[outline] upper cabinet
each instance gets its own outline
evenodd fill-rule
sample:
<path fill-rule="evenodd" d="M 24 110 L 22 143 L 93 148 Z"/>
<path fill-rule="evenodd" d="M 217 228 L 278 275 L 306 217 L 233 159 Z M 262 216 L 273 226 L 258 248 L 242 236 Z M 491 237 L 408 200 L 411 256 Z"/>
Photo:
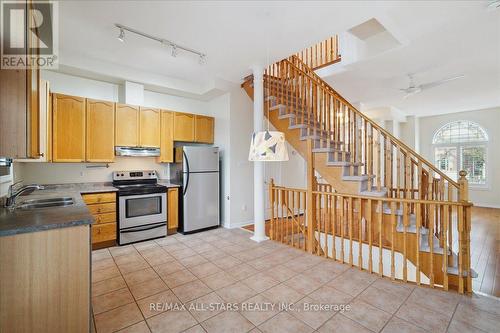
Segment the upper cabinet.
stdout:
<path fill-rule="evenodd" d="M 212 144 L 214 141 L 214 118 L 206 116 L 196 115 L 195 118 L 195 142 L 204 143 L 208 143 Z"/>
<path fill-rule="evenodd" d="M 53 103 L 52 113 L 53 131 L 52 135 L 53 141 L 52 153 L 54 162 L 81 162 L 85 161 L 85 98 L 60 94 L 53 94 L 52 99 Z"/>
<path fill-rule="evenodd" d="M 176 141 L 195 142 L 195 114 L 181 113 L 176 112 L 174 115 L 174 140 Z"/>
<path fill-rule="evenodd" d="M 86 104 L 86 161 L 91 162 L 114 162 L 115 116 L 115 103 L 103 101 L 87 99 Z"/>
<path fill-rule="evenodd" d="M 151 108 L 146 108 L 140 107 L 140 120 L 139 122 L 140 126 L 139 135 L 140 139 L 139 142 L 139 146 L 144 147 L 160 147 L 160 110 Z"/>
<path fill-rule="evenodd" d="M 166 111 L 162 110 L 161 113 L 160 139 L 160 148 L 161 154 L 157 162 L 165 163 L 169 163 L 174 161 L 173 155 L 174 135 L 173 131 L 174 123 L 174 112 Z"/>
<path fill-rule="evenodd" d="M 115 120 L 116 118 L 115 137 L 115 145 L 118 146 L 134 147 L 139 146 L 139 107 L 123 104 L 116 103 L 116 113 Z"/>

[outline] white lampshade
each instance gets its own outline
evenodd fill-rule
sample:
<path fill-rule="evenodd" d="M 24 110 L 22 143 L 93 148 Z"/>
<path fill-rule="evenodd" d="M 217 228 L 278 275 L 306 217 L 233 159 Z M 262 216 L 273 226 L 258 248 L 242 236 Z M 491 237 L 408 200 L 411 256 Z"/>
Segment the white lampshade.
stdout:
<path fill-rule="evenodd" d="M 252 137 L 249 155 L 249 161 L 288 161 L 289 159 L 284 134 L 283 132 L 275 131 L 261 131 L 253 134 Z"/>

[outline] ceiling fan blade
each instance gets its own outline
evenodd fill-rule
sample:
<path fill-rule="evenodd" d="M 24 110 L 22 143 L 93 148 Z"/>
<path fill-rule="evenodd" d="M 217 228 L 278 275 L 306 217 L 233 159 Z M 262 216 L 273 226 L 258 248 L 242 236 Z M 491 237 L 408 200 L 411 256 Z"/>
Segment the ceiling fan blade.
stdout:
<path fill-rule="evenodd" d="M 451 81 L 465 77 L 465 75 L 458 75 L 460 76 L 451 77 L 444 79 L 432 82 L 425 84 L 420 85 L 421 90 L 424 90 L 432 88 L 446 83 Z"/>

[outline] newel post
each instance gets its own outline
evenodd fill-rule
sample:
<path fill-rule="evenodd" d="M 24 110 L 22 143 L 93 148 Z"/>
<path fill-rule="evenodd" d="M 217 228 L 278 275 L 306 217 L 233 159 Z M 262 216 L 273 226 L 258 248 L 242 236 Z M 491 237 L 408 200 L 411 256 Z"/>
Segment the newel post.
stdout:
<path fill-rule="evenodd" d="M 463 221 L 458 221 L 459 227 L 459 231 L 462 235 L 461 238 L 460 251 L 463 259 L 462 261 L 464 266 L 463 270 L 466 272 L 467 276 L 463 278 L 465 281 L 465 292 L 470 293 L 472 290 L 471 274 L 470 259 L 470 243 L 471 221 L 471 206 L 469 202 L 469 191 L 468 180 L 466 179 L 467 173 L 464 169 L 459 172 L 460 177 L 458 181 L 459 187 L 458 200 L 465 204 L 461 208 L 463 209 L 463 213 L 458 215 L 462 217 Z"/>

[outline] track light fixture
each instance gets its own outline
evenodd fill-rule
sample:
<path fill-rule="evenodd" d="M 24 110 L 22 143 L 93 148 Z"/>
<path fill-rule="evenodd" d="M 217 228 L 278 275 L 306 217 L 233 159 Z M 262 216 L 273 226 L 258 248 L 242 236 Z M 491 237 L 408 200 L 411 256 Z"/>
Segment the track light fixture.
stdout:
<path fill-rule="evenodd" d="M 124 29 L 120 28 L 120 32 L 118 37 L 117 38 L 120 42 L 124 42 L 125 34 Z"/>
<path fill-rule="evenodd" d="M 171 53 L 172 57 L 177 57 L 179 49 L 188 52 L 198 55 L 199 59 L 199 65 L 206 63 L 206 54 L 184 46 L 180 46 L 180 45 L 166 39 L 157 37 L 140 31 L 117 23 L 114 24 L 120 31 L 118 38 L 123 43 L 125 36 L 125 30 L 134 34 L 156 41 L 160 43 L 165 46 L 171 46 Z"/>

